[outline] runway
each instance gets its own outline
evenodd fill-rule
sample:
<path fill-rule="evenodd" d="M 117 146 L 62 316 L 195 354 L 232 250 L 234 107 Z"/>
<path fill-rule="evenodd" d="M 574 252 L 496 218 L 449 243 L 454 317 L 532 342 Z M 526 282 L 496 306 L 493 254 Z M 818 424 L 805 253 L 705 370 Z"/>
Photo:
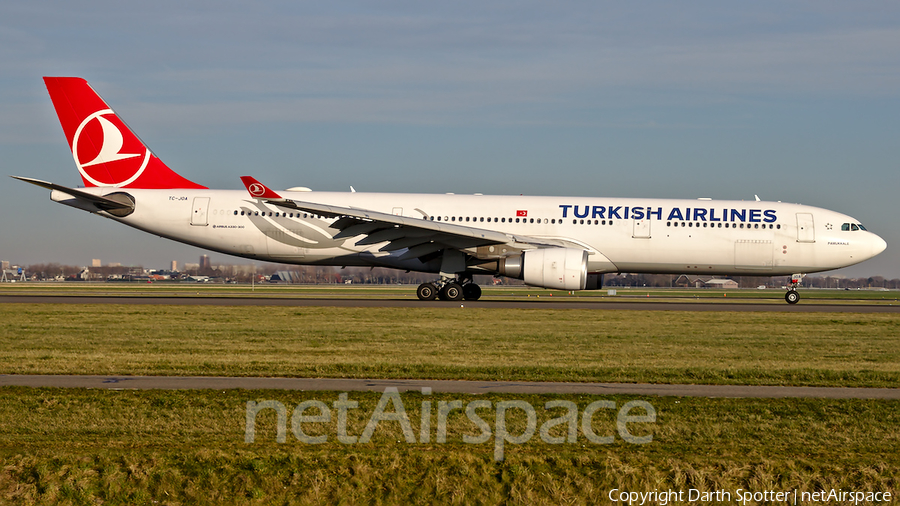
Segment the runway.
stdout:
<path fill-rule="evenodd" d="M 194 297 L 122 294 L 117 296 L 51 295 L 0 295 L 0 304 L 18 303 L 47 304 L 137 304 L 160 305 L 249 306 L 329 307 L 434 308 L 533 309 L 577 309 L 600 310 L 665 311 L 803 312 L 900 313 L 900 304 L 894 305 L 819 303 L 813 301 L 801 302 L 797 304 L 757 302 L 712 302 L 706 298 L 688 302 L 675 302 L 660 300 L 621 300 L 611 301 L 607 299 L 591 300 L 556 300 L 531 298 L 524 300 L 489 300 L 452 302 L 436 301 L 420 301 L 416 299 L 375 298 L 272 297 L 262 296 L 242 297 L 238 296 L 228 297 L 202 295 Z"/>
<path fill-rule="evenodd" d="M 153 390 L 220 390 L 235 389 L 258 390 L 325 391 L 349 392 L 354 391 L 382 391 L 390 386 L 402 391 L 420 391 L 424 388 L 431 388 L 433 393 L 457 393 L 470 394 L 493 393 L 520 394 L 556 394 L 629 395 L 722 398 L 811 398 L 834 399 L 875 399 L 900 400 L 900 388 L 857 388 L 715 385 L 586 383 L 490 381 L 346 379 L 334 378 L 189 377 L 157 376 L 36 375 L 0 375 L 0 386 Z"/>

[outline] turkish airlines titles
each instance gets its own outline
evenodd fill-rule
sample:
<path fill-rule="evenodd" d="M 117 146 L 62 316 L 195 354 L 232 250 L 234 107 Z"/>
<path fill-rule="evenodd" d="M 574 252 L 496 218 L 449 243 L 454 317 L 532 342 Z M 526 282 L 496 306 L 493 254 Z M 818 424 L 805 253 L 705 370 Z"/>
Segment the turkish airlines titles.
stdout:
<path fill-rule="evenodd" d="M 663 207 L 595 206 L 559 205 L 562 212 L 562 218 L 568 218 L 571 214 L 572 218 L 607 219 L 649 219 L 653 218 L 662 221 L 665 214 L 665 221 L 681 220 L 686 221 L 770 223 L 774 223 L 777 219 L 776 210 L 765 209 L 703 208 L 683 208 L 675 207 L 665 213 Z"/>

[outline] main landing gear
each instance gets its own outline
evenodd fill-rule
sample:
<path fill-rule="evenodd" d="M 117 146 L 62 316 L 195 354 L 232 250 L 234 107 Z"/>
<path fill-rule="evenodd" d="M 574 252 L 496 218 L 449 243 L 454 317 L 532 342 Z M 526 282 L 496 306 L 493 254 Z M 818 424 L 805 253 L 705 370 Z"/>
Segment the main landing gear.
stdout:
<path fill-rule="evenodd" d="M 800 293 L 795 289 L 799 286 L 804 274 L 795 274 L 791 276 L 791 281 L 788 287 L 785 295 L 785 299 L 788 304 L 794 304 L 798 303 L 800 299 Z"/>
<path fill-rule="evenodd" d="M 469 279 L 446 279 L 439 282 L 422 283 L 417 290 L 417 297 L 421 300 L 434 300 L 438 298 L 445 301 L 474 300 L 478 300 L 482 294 L 481 288 Z"/>

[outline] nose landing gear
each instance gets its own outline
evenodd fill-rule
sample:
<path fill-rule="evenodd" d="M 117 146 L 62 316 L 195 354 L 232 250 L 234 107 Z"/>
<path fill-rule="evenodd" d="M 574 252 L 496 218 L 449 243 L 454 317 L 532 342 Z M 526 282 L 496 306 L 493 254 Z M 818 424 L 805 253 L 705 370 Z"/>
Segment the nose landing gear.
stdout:
<path fill-rule="evenodd" d="M 803 274 L 795 274 L 791 276 L 791 281 L 788 287 L 785 296 L 785 301 L 789 304 L 794 304 L 798 303 L 800 299 L 800 293 L 795 289 L 799 286 L 802 279 L 805 275 Z"/>

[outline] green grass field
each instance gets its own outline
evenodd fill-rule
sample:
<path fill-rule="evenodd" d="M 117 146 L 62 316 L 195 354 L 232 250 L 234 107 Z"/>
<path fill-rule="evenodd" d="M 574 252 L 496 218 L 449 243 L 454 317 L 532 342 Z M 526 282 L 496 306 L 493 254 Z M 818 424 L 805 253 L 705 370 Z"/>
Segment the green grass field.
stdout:
<path fill-rule="evenodd" d="M 308 434 L 328 436 L 325 444 L 304 444 L 293 435 L 288 418 L 286 442 L 275 443 L 277 421 L 272 409 L 258 414 L 255 442 L 244 441 L 247 401 L 278 400 L 289 411 L 305 400 L 319 400 L 331 407 L 339 392 L 223 391 L 137 391 L 38 389 L 0 387 L 0 504 L 609 504 L 608 491 L 728 490 L 735 505 L 737 491 L 879 491 L 900 494 L 900 403 L 894 401 L 733 399 L 512 395 L 401 394 L 417 440 L 408 443 L 397 422 L 381 422 L 369 443 L 339 443 L 336 412 L 329 423 L 303 425 Z M 533 309 L 252 307 L 135 305 L 0 304 L 0 374 L 152 374 L 549 380 L 896 387 L 900 382 L 900 314 L 550 310 L 537 303 Z M 479 444 L 463 444 L 462 437 L 479 435 L 480 429 L 460 410 L 447 417 L 447 442 L 435 442 L 439 401 L 525 401 L 537 409 L 537 427 L 563 413 L 542 408 L 552 400 L 574 401 L 580 411 L 596 400 L 613 401 L 617 407 L 633 399 L 649 402 L 657 412 L 656 422 L 631 424 L 634 434 L 653 436 L 648 444 L 631 444 L 618 436 L 614 410 L 602 409 L 593 416 L 592 431 L 615 439 L 611 445 L 587 441 L 579 418 L 576 443 L 549 444 L 536 434 L 523 444 L 505 444 L 504 461 L 495 460 L 494 438 Z M 348 413 L 348 434 L 360 436 L 382 393 L 349 393 L 360 407 Z M 421 402 L 432 402 L 428 443 L 420 440 Z M 510 434 L 526 432 L 526 418 L 514 409 L 507 418 Z M 497 423 L 490 408 L 481 415 L 495 435 Z M 506 297 L 548 296 L 525 288 Z M 555 427 L 550 435 L 565 435 L 566 424 Z M 205 287 L 198 296 L 224 292 Z M 407 297 L 392 288 L 381 295 Z M 287 289 L 277 296 L 306 296 Z"/>
<path fill-rule="evenodd" d="M 829 490 L 900 491 L 900 414 L 894 401 L 752 400 L 671 398 L 647 398 L 657 412 L 656 422 L 630 424 L 629 429 L 634 435 L 653 436 L 648 444 L 630 444 L 617 435 L 614 410 L 602 410 L 593 417 L 592 431 L 614 439 L 612 444 L 591 443 L 579 432 L 575 443 L 548 444 L 537 435 L 523 444 L 506 444 L 504 461 L 494 460 L 494 439 L 478 444 L 463 444 L 462 435 L 478 436 L 480 429 L 458 410 L 448 417 L 446 443 L 436 443 L 437 402 L 484 400 L 493 405 L 510 397 L 437 394 L 426 397 L 432 402 L 430 442 L 419 443 L 422 394 L 404 393 L 402 401 L 414 429 L 416 442 L 407 443 L 398 422 L 381 421 L 368 443 L 343 444 L 336 440 L 336 422 L 302 426 L 309 435 L 327 435 L 325 444 L 302 443 L 289 430 L 285 443 L 276 443 L 276 418 L 272 409 L 257 416 L 255 442 L 245 443 L 246 401 L 279 400 L 290 410 L 304 400 L 319 400 L 330 406 L 338 399 L 338 392 L 175 391 L 104 391 L 7 388 L 0 390 L 0 459 L 0 502 L 27 504 L 360 504 L 607 504 L 610 489 L 646 492 L 656 490 L 803 491 Z M 348 413 L 347 434 L 361 436 L 381 393 L 349 393 L 360 405 Z M 537 408 L 539 426 L 562 413 L 541 409 L 548 399 L 576 402 L 580 413 L 596 396 L 515 396 Z M 506 418 L 509 433 L 519 435 L 526 431 L 524 414 L 511 411 Z M 496 421 L 490 409 L 481 416 L 496 435 Z M 633 397 L 603 397 L 620 407 Z M 564 437 L 566 425 L 549 434 Z"/>
<path fill-rule="evenodd" d="M 885 387 L 900 384 L 900 314 L 600 311 L 531 309 L 419 308 L 237 307 L 211 306 L 9 304 L 0 307 L 0 373 L 31 374 L 104 374 L 356 377 L 701 383 Z"/>

